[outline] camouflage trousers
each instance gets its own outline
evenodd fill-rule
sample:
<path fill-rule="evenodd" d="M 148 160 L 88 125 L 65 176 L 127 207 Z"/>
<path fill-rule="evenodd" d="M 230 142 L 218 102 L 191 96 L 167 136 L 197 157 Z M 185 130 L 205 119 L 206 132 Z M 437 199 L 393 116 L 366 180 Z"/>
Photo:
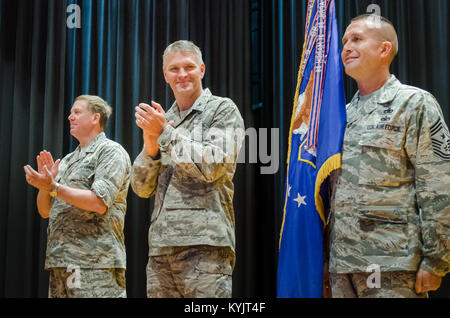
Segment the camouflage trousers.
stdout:
<path fill-rule="evenodd" d="M 374 273 L 354 273 L 344 274 L 330 273 L 330 282 L 333 298 L 428 298 L 428 293 L 417 294 L 415 290 L 416 272 L 402 271 L 394 271 L 392 272 L 379 272 L 379 278 L 378 283 L 373 277 Z"/>
<path fill-rule="evenodd" d="M 79 268 L 75 269 L 67 268 L 49 268 L 49 298 L 126 298 L 125 269 L 121 268 L 99 269 L 91 269 Z"/>
<path fill-rule="evenodd" d="M 166 255 L 150 256 L 147 267 L 147 297 L 152 298 L 231 298 L 232 294 L 232 274 L 234 263 L 234 253 L 228 247 L 221 247 L 205 246 L 174 247 L 171 253 Z"/>

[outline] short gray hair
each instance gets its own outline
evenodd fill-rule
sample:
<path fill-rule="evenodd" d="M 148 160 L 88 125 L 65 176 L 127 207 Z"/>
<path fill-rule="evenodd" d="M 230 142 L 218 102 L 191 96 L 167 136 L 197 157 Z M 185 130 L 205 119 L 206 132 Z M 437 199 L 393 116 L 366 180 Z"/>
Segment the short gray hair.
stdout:
<path fill-rule="evenodd" d="M 175 42 L 174 42 L 167 47 L 164 52 L 163 57 L 163 67 L 167 66 L 166 65 L 167 58 L 168 54 L 178 52 L 188 52 L 193 53 L 196 57 L 199 65 L 202 65 L 204 63 L 202 58 L 202 54 L 200 48 L 193 43 L 193 42 L 185 40 L 180 40 Z"/>
<path fill-rule="evenodd" d="M 361 20 L 372 21 L 376 21 L 378 18 L 381 23 L 381 25 L 385 27 L 384 32 L 380 32 L 381 28 L 378 29 L 379 35 L 383 37 L 384 40 L 390 42 L 392 46 L 391 57 L 391 61 L 394 59 L 398 52 L 399 47 L 398 38 L 395 28 L 392 22 L 386 18 L 382 16 L 371 14 L 365 13 L 367 14 L 362 14 L 352 19 L 351 22 L 356 22 Z"/>

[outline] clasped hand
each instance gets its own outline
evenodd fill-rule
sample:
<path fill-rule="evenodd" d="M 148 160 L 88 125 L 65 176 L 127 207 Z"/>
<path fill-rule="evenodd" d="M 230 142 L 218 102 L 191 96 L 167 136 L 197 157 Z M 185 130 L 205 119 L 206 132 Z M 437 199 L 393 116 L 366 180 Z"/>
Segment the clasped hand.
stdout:
<path fill-rule="evenodd" d="M 54 162 L 51 153 L 45 150 L 44 149 L 36 158 L 38 171 L 35 170 L 29 165 L 24 166 L 25 175 L 27 183 L 36 188 L 44 191 L 48 192 L 52 191 L 55 185 L 54 178 L 57 176 L 60 159 Z"/>
<path fill-rule="evenodd" d="M 415 289 L 417 293 L 424 293 L 429 291 L 433 291 L 438 290 L 440 286 L 442 281 L 442 277 L 439 276 L 429 272 L 422 269 L 419 269 L 417 273 L 416 278 Z"/>
<path fill-rule="evenodd" d="M 137 126 L 141 128 L 146 136 L 157 139 L 166 125 L 169 124 L 173 125 L 173 121 L 166 123 L 166 114 L 161 105 L 153 101 L 151 103 L 153 107 L 145 103 L 141 103 L 135 107 L 136 113 L 135 112 L 136 122 Z"/>

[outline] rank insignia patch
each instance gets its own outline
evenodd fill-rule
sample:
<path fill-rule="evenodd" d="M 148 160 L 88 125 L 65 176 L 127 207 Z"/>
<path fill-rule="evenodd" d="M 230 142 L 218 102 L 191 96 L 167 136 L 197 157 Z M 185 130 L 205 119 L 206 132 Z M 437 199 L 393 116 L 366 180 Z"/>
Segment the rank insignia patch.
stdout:
<path fill-rule="evenodd" d="M 435 155 L 444 160 L 449 161 L 450 159 L 450 134 L 447 127 L 443 124 L 440 118 L 431 128 L 430 130 L 432 142 L 433 151 Z"/>

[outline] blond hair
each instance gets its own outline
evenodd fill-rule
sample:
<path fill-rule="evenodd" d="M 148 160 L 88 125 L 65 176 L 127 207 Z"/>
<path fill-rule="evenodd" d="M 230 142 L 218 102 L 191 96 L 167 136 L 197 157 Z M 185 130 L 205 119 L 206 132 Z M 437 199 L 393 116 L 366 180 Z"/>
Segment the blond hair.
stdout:
<path fill-rule="evenodd" d="M 81 95 L 76 98 L 74 102 L 82 100 L 87 102 L 87 108 L 89 112 L 93 114 L 98 113 L 100 116 L 100 121 L 99 119 L 100 127 L 104 130 L 107 124 L 107 121 L 112 112 L 112 107 L 104 100 L 98 96 L 92 95 Z"/>

